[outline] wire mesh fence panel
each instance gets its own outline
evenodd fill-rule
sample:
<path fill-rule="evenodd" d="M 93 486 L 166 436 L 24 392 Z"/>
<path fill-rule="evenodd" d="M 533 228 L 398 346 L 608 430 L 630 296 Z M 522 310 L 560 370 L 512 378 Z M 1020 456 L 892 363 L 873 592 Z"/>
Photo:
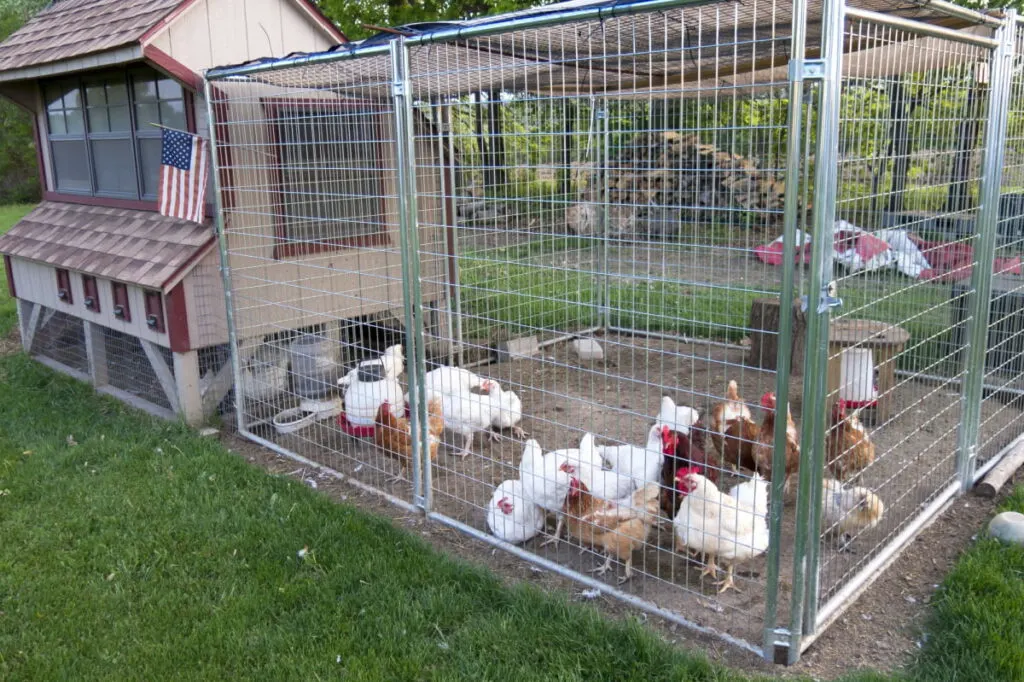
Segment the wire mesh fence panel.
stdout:
<path fill-rule="evenodd" d="M 89 365 L 86 345 L 84 325 L 80 319 L 51 308 L 40 306 L 39 325 L 32 338 L 30 352 L 34 355 L 46 358 L 85 376 L 89 376 Z"/>
<path fill-rule="evenodd" d="M 270 71 L 253 76 L 211 82 L 211 107 L 216 137 L 227 258 L 231 276 L 234 330 L 239 352 L 240 375 L 236 403 L 244 428 L 286 450 L 412 501 L 410 456 L 404 385 L 399 378 L 404 372 L 404 309 L 394 111 L 391 101 L 392 64 L 386 54 L 348 61 Z M 374 423 L 383 402 L 395 428 L 392 447 L 383 451 L 373 446 Z M 424 290 L 433 302 L 441 299 L 444 293 L 437 288 Z"/>
<path fill-rule="evenodd" d="M 1015 68 L 1011 77 L 1008 117 L 997 232 L 984 371 L 983 401 L 978 456 L 980 465 L 988 461 L 1024 432 L 1024 427 L 1019 418 L 1024 406 L 1024 286 L 1021 260 L 1024 255 L 1024 73 Z M 1024 55 L 1024 29 L 1017 26 L 1015 38 L 1015 55 Z"/>
<path fill-rule="evenodd" d="M 143 342 L 137 337 L 105 327 L 99 327 L 103 340 L 105 362 L 103 369 L 105 383 L 113 387 L 147 402 L 173 412 L 178 409 L 178 400 L 175 389 L 172 383 L 165 386 L 153 366 L 153 360 L 143 347 Z M 167 348 L 150 344 L 150 351 L 167 369 L 167 376 L 173 383 L 174 371 L 173 353 Z"/>
<path fill-rule="evenodd" d="M 900 533 L 955 483 L 961 416 L 961 386 L 965 373 L 967 303 L 978 235 L 979 194 L 988 97 L 988 47 L 924 36 L 857 18 L 846 24 L 841 104 L 837 215 L 834 256 L 841 307 L 833 311 L 829 334 L 827 423 L 818 600 L 821 604 L 831 599 L 883 551 L 898 543 Z M 999 419 L 1014 420 L 1020 413 L 1007 411 Z"/>
<path fill-rule="evenodd" d="M 433 42 L 409 47 L 416 112 L 436 124 L 416 141 L 448 153 L 417 157 L 418 176 L 436 175 L 437 196 L 418 188 L 420 198 L 437 200 L 419 213 L 420 224 L 437 228 L 435 240 L 420 243 L 424 258 L 447 263 L 434 285 L 450 285 L 455 355 L 464 366 L 451 369 L 447 355 L 428 358 L 428 386 L 439 398 L 445 427 L 432 475 L 430 509 L 447 518 L 512 543 L 577 575 L 589 575 L 688 619 L 749 642 L 761 642 L 764 610 L 767 484 L 749 482 L 768 393 L 774 391 L 781 268 L 762 262 L 756 252 L 781 232 L 786 121 L 785 70 L 772 72 L 773 56 L 787 50 L 788 33 L 778 30 L 768 3 L 760 10 L 691 8 L 521 30 L 455 42 Z M 754 55 L 761 66 L 759 88 L 741 87 L 733 81 L 753 80 Z M 744 590 L 718 594 L 728 577 Z M 747 496 L 739 503 L 727 493 L 738 485 Z M 448 195 L 454 199 L 447 212 L 434 210 Z M 735 381 L 734 402 L 727 401 L 728 382 Z M 721 33 L 742 37 L 719 45 Z"/>

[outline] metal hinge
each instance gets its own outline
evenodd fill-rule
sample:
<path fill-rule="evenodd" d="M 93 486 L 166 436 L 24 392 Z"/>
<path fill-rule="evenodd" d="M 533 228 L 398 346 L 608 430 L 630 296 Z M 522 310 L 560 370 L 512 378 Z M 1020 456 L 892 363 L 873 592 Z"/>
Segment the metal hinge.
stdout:
<path fill-rule="evenodd" d="M 829 310 L 841 307 L 843 303 L 842 299 L 837 296 L 838 291 L 837 282 L 833 280 L 822 287 L 821 298 L 817 311 L 818 315 Z M 806 312 L 809 306 L 809 300 L 807 295 L 801 296 L 801 311 Z"/>
<path fill-rule="evenodd" d="M 824 80 L 826 72 L 825 61 L 821 59 L 806 59 L 804 60 L 794 60 L 789 63 L 789 75 L 792 80 Z"/>

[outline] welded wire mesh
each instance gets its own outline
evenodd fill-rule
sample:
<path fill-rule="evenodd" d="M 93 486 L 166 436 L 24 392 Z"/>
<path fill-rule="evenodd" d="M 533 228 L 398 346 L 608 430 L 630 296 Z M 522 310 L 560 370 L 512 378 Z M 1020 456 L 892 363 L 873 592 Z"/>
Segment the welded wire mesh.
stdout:
<path fill-rule="evenodd" d="M 31 353 L 54 361 L 81 374 L 89 375 L 89 364 L 86 349 L 84 325 L 80 319 L 49 307 L 41 307 L 39 325 L 32 338 Z"/>
<path fill-rule="evenodd" d="M 705 430 L 712 428 L 710 409 L 724 401 L 727 383 L 734 379 L 751 424 L 759 424 L 758 400 L 775 386 L 774 351 L 746 363 L 752 305 L 760 299 L 778 297 L 781 270 L 758 261 L 753 250 L 764 242 L 764 229 L 779 230 L 783 205 L 786 104 L 780 93 L 785 72 L 764 77 L 756 94 L 718 78 L 719 72 L 690 69 L 714 58 L 722 75 L 753 80 L 752 54 L 765 69 L 787 48 L 789 37 L 759 12 L 756 28 L 730 9 L 673 10 L 620 19 L 576 23 L 469 40 L 459 46 L 430 44 L 410 48 L 413 94 L 424 117 L 439 123 L 418 141 L 450 152 L 416 160 L 421 173 L 441 177 L 454 200 L 455 236 L 421 241 L 423 257 L 452 262 L 456 353 L 480 378 L 497 382 L 501 389 L 486 398 L 495 424 L 510 411 L 524 435 L 507 429 L 492 443 L 486 416 L 474 430 L 470 408 L 476 398 L 446 398 L 448 428 L 433 472 L 431 509 L 484 532 L 493 532 L 497 486 L 519 480 L 527 434 L 543 451 L 580 459 L 581 439 L 592 433 L 605 456 L 605 473 L 579 469 L 583 485 L 600 486 L 626 469 L 622 461 L 607 469 L 627 444 L 642 453 L 665 396 L 705 416 L 692 431 L 684 426 L 694 464 L 724 492 L 750 477 L 736 472 L 742 448 L 732 447 L 725 462 Z M 631 569 L 625 591 L 751 642 L 760 641 L 765 569 L 763 537 L 752 534 L 760 519 L 741 511 L 742 530 L 715 527 L 703 546 L 690 534 L 691 547 L 740 546 L 735 580 L 745 591 L 717 596 L 713 580 L 700 575 L 706 564 L 674 545 L 674 471 L 688 463 L 682 458 L 605 494 L 624 506 L 632 490 L 650 482 L 654 498 L 643 528 L 579 523 L 609 502 L 570 495 L 565 503 L 568 537 L 553 545 L 554 517 L 522 545 L 526 550 L 584 575 L 613 561 L 603 580 L 612 586 Z M 707 514 L 731 513 L 736 508 L 709 489 L 706 500 L 695 492 L 680 522 L 698 526 Z M 736 22 L 738 38 L 724 46 L 713 39 L 715 22 Z M 577 347 L 600 343 L 603 359 L 585 359 Z M 439 216 L 420 211 L 419 223 L 440 228 Z M 467 457 L 452 455 L 470 442 Z M 650 90 L 652 75 L 665 76 Z"/>
<path fill-rule="evenodd" d="M 750 482 L 753 470 L 769 477 L 775 419 L 773 392 L 779 384 L 789 393 L 794 432 L 812 409 L 801 397 L 806 310 L 805 240 L 797 239 L 797 264 L 785 262 L 780 237 L 787 198 L 805 235 L 817 162 L 810 154 L 819 125 L 818 86 L 806 85 L 800 105 L 806 168 L 787 168 L 792 6 L 763 1 L 752 5 L 716 4 L 571 20 L 403 43 L 392 53 L 380 44 L 215 74 L 210 87 L 240 378 L 235 400 L 244 431 L 424 508 L 474 534 L 495 536 L 573 576 L 607 568 L 595 584 L 624 592 L 750 645 L 788 617 L 791 572 L 805 528 L 796 528 L 792 491 L 786 494 L 773 544 L 780 558 L 777 623 L 766 621 L 768 527 L 761 510 L 738 509 L 725 492 L 742 483 L 763 510 L 768 487 Z M 967 291 L 958 287 L 974 246 L 987 87 L 987 48 L 857 21 L 846 24 L 838 163 L 837 284 L 845 305 L 832 314 L 827 404 L 869 402 L 859 414 L 876 451 L 869 466 L 846 466 L 851 454 L 830 428 L 826 473 L 856 484 L 849 509 L 843 488 L 827 489 L 843 521 L 868 517 L 850 532 L 856 554 L 838 551 L 835 523 L 825 516 L 818 599 L 827 600 L 855 578 L 955 478 Z M 422 380 L 432 399 L 421 491 L 410 482 L 410 428 L 399 413 L 373 426 L 373 410 Z M 720 567 L 733 562 L 740 591 L 720 594 L 705 574 L 715 554 Z M 820 54 L 822 4 L 809 3 L 806 53 Z M 409 340 L 426 348 L 425 362 L 412 355 L 394 372 L 386 350 Z M 550 456 L 542 487 L 525 467 L 535 450 Z M 880 241 L 911 253 L 910 261 L 880 265 Z M 773 479 L 791 478 L 808 459 L 794 453 Z M 775 375 L 780 352 L 793 354 L 793 380 Z M 797 301 L 779 301 L 786 270 L 794 276 Z M 372 382 L 370 421 L 353 421 Z M 779 319 L 793 315 L 792 339 L 779 338 Z M 926 18 L 929 9 L 901 7 L 896 15 Z M 569 531 L 553 544 L 557 517 Z M 1004 405 L 990 423 L 1016 416 Z M 661 413 L 665 396 L 683 409 Z M 711 489 L 687 473 L 699 473 L 717 484 Z M 372 433 L 393 436 L 375 448 Z"/>
<path fill-rule="evenodd" d="M 976 262 L 982 147 L 987 119 L 989 48 L 935 38 L 915 38 L 901 30 L 857 20 L 847 22 L 845 41 L 862 56 L 848 65 L 843 78 L 835 256 L 840 308 L 833 311 L 829 348 L 828 391 L 829 427 L 826 438 L 826 487 L 818 599 L 827 601 L 956 479 L 958 438 L 961 426 L 961 383 L 966 374 L 964 357 L 972 267 L 991 267 Z M 897 63 L 878 64 L 871 54 L 886 55 L 890 45 L 900 45 Z M 1004 426 L 1020 416 L 1015 409 L 997 417 Z"/>

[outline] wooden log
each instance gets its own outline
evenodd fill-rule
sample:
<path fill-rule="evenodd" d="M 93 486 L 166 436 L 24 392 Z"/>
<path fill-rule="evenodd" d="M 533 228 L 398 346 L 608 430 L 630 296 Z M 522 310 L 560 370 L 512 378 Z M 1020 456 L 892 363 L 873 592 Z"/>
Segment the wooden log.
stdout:
<path fill-rule="evenodd" d="M 777 369 L 779 321 L 780 317 L 780 302 L 778 298 L 758 298 L 752 302 L 749 327 L 751 343 L 748 358 L 749 364 L 765 369 L 773 370 Z M 791 352 L 792 374 L 802 374 L 806 331 L 806 316 L 800 309 L 800 304 L 797 299 L 793 304 L 793 322 Z"/>
<path fill-rule="evenodd" d="M 1006 453 L 1001 461 L 975 487 L 975 493 L 982 497 L 994 498 L 1002 487 L 1024 463 L 1024 438 L 1019 438 L 1010 450 Z"/>

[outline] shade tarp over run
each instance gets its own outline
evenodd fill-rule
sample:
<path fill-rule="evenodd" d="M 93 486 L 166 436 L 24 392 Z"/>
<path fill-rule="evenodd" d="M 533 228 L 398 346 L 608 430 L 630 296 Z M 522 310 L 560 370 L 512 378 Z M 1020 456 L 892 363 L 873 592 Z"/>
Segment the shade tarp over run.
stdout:
<path fill-rule="evenodd" d="M 418 43 L 410 50 L 410 70 L 418 98 L 454 97 L 476 92 L 515 91 L 562 95 L 601 94 L 624 96 L 668 90 L 715 87 L 763 87 L 786 82 L 790 56 L 791 6 L 783 3 L 764 8 L 757 4 L 730 1 L 698 2 L 654 13 L 663 2 L 566 2 L 510 14 L 465 21 L 401 29 Z M 207 74 L 212 80 L 249 73 L 254 80 L 285 87 L 343 89 L 360 85 L 362 97 L 390 98 L 389 82 L 367 89 L 368 76 L 385 72 L 391 67 L 386 45 L 377 36 L 357 44 L 340 45 L 325 53 L 289 55 L 283 58 L 213 69 Z M 874 77 L 945 67 L 963 59 L 962 55 L 941 50 L 941 39 L 884 31 L 864 46 L 848 41 L 847 73 Z M 856 8 L 991 38 L 991 28 L 961 17 L 953 17 L 930 3 L 895 3 L 888 0 L 862 0 Z M 809 5 L 806 58 L 820 56 L 822 1 L 812 0 Z M 571 23 L 554 23 L 554 18 L 576 16 L 589 11 L 594 17 Z M 650 9 L 642 21 L 614 20 Z M 541 22 L 518 30 L 511 30 L 517 22 Z M 904 44 L 914 38 L 915 50 L 906 50 Z"/>

